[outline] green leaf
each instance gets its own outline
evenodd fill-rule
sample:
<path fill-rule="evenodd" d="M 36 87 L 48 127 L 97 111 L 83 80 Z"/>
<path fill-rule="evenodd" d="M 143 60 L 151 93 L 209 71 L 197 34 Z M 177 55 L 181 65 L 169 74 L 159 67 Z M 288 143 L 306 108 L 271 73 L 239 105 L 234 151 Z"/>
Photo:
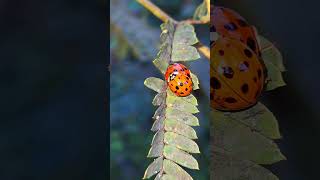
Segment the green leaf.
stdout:
<path fill-rule="evenodd" d="M 165 159 L 163 162 L 163 168 L 164 172 L 168 175 L 171 175 L 175 177 L 175 180 L 177 179 L 186 180 L 192 180 L 192 178 L 185 170 L 175 163 L 169 160 Z"/>
<path fill-rule="evenodd" d="M 158 119 L 162 118 L 163 115 L 165 111 L 165 104 L 162 104 L 164 105 L 159 106 L 155 112 L 153 116 L 153 119 L 157 120 Z"/>
<path fill-rule="evenodd" d="M 164 126 L 164 121 L 165 117 L 164 116 L 160 116 L 159 118 L 155 120 L 152 126 L 151 131 L 155 132 L 163 128 Z"/>
<path fill-rule="evenodd" d="M 189 126 L 185 124 L 180 121 L 179 121 L 172 119 L 165 119 L 165 130 L 167 131 L 174 132 L 178 134 L 182 135 L 190 139 L 197 139 L 197 136 L 195 130 Z"/>
<path fill-rule="evenodd" d="M 281 138 L 281 136 L 279 130 L 279 126 L 277 121 L 272 112 L 269 111 L 264 105 L 259 102 L 258 104 L 253 107 L 243 111 L 237 112 L 226 112 L 214 111 L 213 116 L 213 118 L 220 119 L 225 121 L 229 119 L 239 122 L 240 122 L 249 127 L 250 127 L 250 129 L 255 131 L 268 138 L 273 139 L 277 139 Z"/>
<path fill-rule="evenodd" d="M 196 9 L 196 10 L 193 16 L 193 19 L 198 20 L 204 21 L 206 22 L 210 22 L 210 16 L 208 11 L 207 10 L 207 4 L 206 0 L 204 0 Z"/>
<path fill-rule="evenodd" d="M 152 144 L 152 146 L 158 144 L 163 143 L 164 139 L 164 132 L 165 131 L 161 130 L 157 132 L 154 136 L 152 140 L 151 146 Z"/>
<path fill-rule="evenodd" d="M 182 100 L 188 103 L 190 103 L 195 106 L 198 106 L 198 102 L 196 97 L 193 96 L 195 95 L 190 94 L 189 96 L 179 97 L 179 100 Z M 173 96 L 175 96 L 172 91 L 168 89 L 167 91 L 168 95 Z M 171 100 L 173 99 L 169 99 L 169 101 Z M 168 99 L 167 100 L 168 102 Z"/>
<path fill-rule="evenodd" d="M 283 58 L 281 52 L 268 40 L 262 36 L 260 36 L 262 35 L 258 36 L 259 41 L 262 55 L 262 59 L 265 61 L 267 61 L 273 64 L 278 70 L 282 72 L 286 71 L 286 70 L 283 64 Z"/>
<path fill-rule="evenodd" d="M 175 176 L 166 174 L 164 174 L 161 179 L 162 180 L 177 180 Z"/>
<path fill-rule="evenodd" d="M 191 77 L 193 84 L 193 90 L 195 90 L 199 89 L 199 82 L 198 78 L 195 74 L 191 73 Z"/>
<path fill-rule="evenodd" d="M 200 56 L 196 48 L 192 46 L 198 42 L 198 40 L 194 31 L 194 27 L 191 25 L 186 23 L 182 23 L 178 25 L 174 34 L 174 36 L 172 48 L 172 54 L 171 59 L 173 62 L 184 61 L 190 61 L 195 60 L 200 58 Z"/>
<path fill-rule="evenodd" d="M 166 132 L 164 135 L 164 142 L 167 144 L 172 145 L 182 150 L 186 151 L 190 153 L 200 153 L 198 145 L 192 140 L 187 138 L 184 136 L 177 134 L 173 132 Z"/>
<path fill-rule="evenodd" d="M 154 65 L 159 69 L 162 74 L 165 74 L 167 68 L 171 60 L 172 50 L 173 38 L 175 29 L 174 24 L 170 21 L 166 22 L 168 23 L 163 23 L 161 26 L 162 32 L 160 36 L 160 40 L 161 46 L 156 58 L 153 62 Z"/>
<path fill-rule="evenodd" d="M 171 145 L 165 145 L 164 148 L 163 153 L 164 157 L 170 160 L 190 169 L 199 169 L 198 163 L 195 158 L 191 156 L 191 155 Z"/>
<path fill-rule="evenodd" d="M 242 160 L 235 157 L 228 156 L 224 151 L 217 151 L 217 148 L 213 147 L 214 148 L 212 152 L 211 153 L 212 158 L 211 165 L 211 172 L 212 179 L 223 180 L 274 180 L 278 180 L 278 178 L 268 170 L 263 167 L 252 162 L 247 160 Z"/>
<path fill-rule="evenodd" d="M 271 63 L 267 61 L 265 61 L 265 64 L 268 71 L 268 80 L 266 88 L 267 91 L 273 90 L 280 87 L 285 86 L 286 84 L 283 79 L 281 71 L 274 65 Z"/>
<path fill-rule="evenodd" d="M 230 155 L 255 162 L 259 164 L 270 164 L 286 159 L 281 153 L 277 145 L 271 140 L 252 130 L 247 126 L 239 122 L 230 119 L 212 118 L 214 129 L 213 137 L 213 141 L 214 145 L 227 151 Z"/>
<path fill-rule="evenodd" d="M 278 49 L 268 40 L 262 36 L 258 36 L 259 43 L 261 50 L 262 55 L 262 59 L 264 62 L 266 66 L 268 72 L 268 76 L 266 88 L 267 91 L 273 90 L 279 87 L 285 86 L 286 84 L 283 79 L 282 74 L 282 72 L 286 71 L 286 70 L 283 64 L 283 59 L 282 55 Z"/>
<path fill-rule="evenodd" d="M 161 172 L 159 173 L 158 173 L 154 180 L 161 180 L 161 178 L 163 175 L 163 173 Z"/>
<path fill-rule="evenodd" d="M 198 118 L 190 113 L 186 112 L 181 112 L 183 111 L 176 110 L 172 108 L 168 108 L 166 111 L 166 115 L 167 119 L 174 119 L 180 121 L 185 124 L 191 126 L 199 126 L 199 122 Z"/>
<path fill-rule="evenodd" d="M 159 106 L 165 101 L 166 93 L 167 92 L 160 92 L 162 93 L 158 93 L 154 98 L 152 102 L 153 105 L 155 106 Z"/>
<path fill-rule="evenodd" d="M 163 157 L 159 157 L 153 161 L 147 168 L 143 177 L 143 179 L 147 179 L 151 177 L 161 171 L 161 170 L 163 166 Z"/>
<path fill-rule="evenodd" d="M 197 100 L 194 95 L 190 94 L 189 96 L 181 97 L 179 97 L 179 100 L 182 100 L 188 103 L 190 103 L 195 106 L 198 106 L 198 104 Z M 172 91 L 168 89 L 167 91 L 168 95 L 172 96 L 176 96 L 175 95 Z"/>
<path fill-rule="evenodd" d="M 164 80 L 158 78 L 152 77 L 147 78 L 144 82 L 144 85 L 149 88 L 159 93 L 160 93 L 163 88 L 165 85 L 165 84 Z"/>
<path fill-rule="evenodd" d="M 159 59 L 155 59 L 153 62 L 154 65 L 159 69 L 162 74 L 165 74 L 166 70 L 169 65 L 169 63 L 161 60 Z"/>
<path fill-rule="evenodd" d="M 158 157 L 162 155 L 164 145 L 161 141 L 161 143 L 152 145 L 148 153 L 147 157 Z"/>
<path fill-rule="evenodd" d="M 166 105 L 167 103 L 167 108 L 171 108 L 185 112 L 194 113 L 192 114 L 197 113 L 199 112 L 198 108 L 194 105 L 185 101 L 181 98 L 172 94 L 173 93 L 168 92 L 167 94 Z"/>
<path fill-rule="evenodd" d="M 162 155 L 163 145 L 164 147 L 164 140 L 163 142 L 164 136 L 164 132 L 163 130 L 159 130 L 154 136 L 151 143 L 151 147 L 148 154 L 148 157 L 158 157 Z"/>

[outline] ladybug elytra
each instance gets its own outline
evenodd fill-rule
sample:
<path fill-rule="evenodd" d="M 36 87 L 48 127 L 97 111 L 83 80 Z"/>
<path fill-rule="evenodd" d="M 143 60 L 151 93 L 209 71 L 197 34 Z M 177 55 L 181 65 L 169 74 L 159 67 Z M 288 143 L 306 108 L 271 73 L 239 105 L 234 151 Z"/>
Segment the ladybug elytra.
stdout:
<path fill-rule="evenodd" d="M 211 48 L 210 77 L 210 98 L 211 106 L 215 109 L 229 111 L 243 110 L 255 104 L 263 89 L 265 80 L 264 75 L 264 66 L 255 53 L 247 46 L 241 42 L 230 38 L 218 38 Z"/>
<path fill-rule="evenodd" d="M 221 7 L 217 6 L 214 6 L 211 11 L 211 26 L 210 31 L 213 32 L 218 32 L 218 34 L 224 37 L 226 37 L 238 40 L 245 44 L 253 51 L 259 56 L 261 56 L 260 50 L 258 42 L 256 38 L 257 36 L 257 32 L 254 26 L 249 25 L 246 20 L 242 17 L 236 12 L 228 8 Z"/>
<path fill-rule="evenodd" d="M 178 63 L 174 63 L 174 64 L 169 65 L 166 71 L 165 75 L 165 79 L 170 90 L 176 95 L 182 97 L 190 95 L 193 89 L 193 85 L 190 71 L 187 67 L 182 64 Z"/>

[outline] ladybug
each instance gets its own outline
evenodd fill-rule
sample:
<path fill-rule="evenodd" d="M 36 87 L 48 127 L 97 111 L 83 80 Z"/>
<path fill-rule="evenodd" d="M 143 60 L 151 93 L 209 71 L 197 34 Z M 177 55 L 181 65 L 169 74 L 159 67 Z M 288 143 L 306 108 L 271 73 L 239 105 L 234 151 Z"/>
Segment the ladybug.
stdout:
<path fill-rule="evenodd" d="M 240 41 L 248 46 L 254 52 L 260 57 L 261 55 L 260 48 L 256 36 L 257 38 L 257 32 L 254 26 L 249 25 L 247 21 L 236 12 L 230 9 L 218 6 L 213 6 L 211 12 L 211 23 L 210 32 L 216 32 L 220 35 L 224 37 L 227 37 L 235 39 Z"/>
<path fill-rule="evenodd" d="M 174 64 L 169 65 L 166 71 L 165 75 L 165 79 L 170 90 L 176 95 L 182 97 L 190 95 L 193 89 L 193 85 L 190 71 L 187 67 L 182 64 L 178 63 L 174 63 Z"/>
<path fill-rule="evenodd" d="M 224 111 L 237 111 L 246 109 L 256 104 L 258 98 L 261 94 L 264 87 L 265 78 L 264 73 L 265 69 L 262 61 L 260 61 L 256 54 L 245 44 L 234 39 L 223 37 L 225 38 L 219 37 L 211 48 L 210 71 L 210 103 L 212 108 Z"/>

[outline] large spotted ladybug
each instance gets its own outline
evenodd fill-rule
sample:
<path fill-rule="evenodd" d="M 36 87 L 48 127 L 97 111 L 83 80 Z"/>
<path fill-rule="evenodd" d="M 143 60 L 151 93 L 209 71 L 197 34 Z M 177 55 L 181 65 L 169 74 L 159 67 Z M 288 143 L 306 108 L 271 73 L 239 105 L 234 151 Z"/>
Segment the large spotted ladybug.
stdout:
<path fill-rule="evenodd" d="M 169 65 L 166 71 L 165 75 L 165 79 L 170 90 L 176 95 L 182 97 L 190 95 L 193 89 L 193 85 L 190 71 L 187 67 L 182 64 L 178 63 L 174 63 L 174 64 Z"/>
<path fill-rule="evenodd" d="M 210 69 L 210 97 L 211 107 L 218 110 L 229 111 L 236 111 L 246 109 L 255 104 L 263 89 L 265 80 L 264 75 L 264 66 L 262 61 L 259 61 L 258 56 L 245 44 L 240 41 L 230 38 L 224 37 L 220 37 L 213 44 L 211 48 Z"/>
<path fill-rule="evenodd" d="M 226 37 L 238 40 L 245 44 L 253 51 L 259 56 L 261 56 L 260 50 L 258 42 L 256 38 L 257 36 L 257 32 L 254 26 L 249 25 L 246 20 L 242 17 L 236 12 L 230 9 L 222 7 L 216 6 L 212 7 L 211 5 L 211 21 L 210 32 L 217 32 L 220 36 L 225 37 Z"/>

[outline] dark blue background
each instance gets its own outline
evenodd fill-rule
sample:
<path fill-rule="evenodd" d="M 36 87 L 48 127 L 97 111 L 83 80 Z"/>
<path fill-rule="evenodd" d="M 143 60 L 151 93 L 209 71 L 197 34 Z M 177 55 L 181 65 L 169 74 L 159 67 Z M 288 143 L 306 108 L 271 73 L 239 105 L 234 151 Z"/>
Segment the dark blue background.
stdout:
<path fill-rule="evenodd" d="M 102 1 L 53 1 L 49 2 L 43 1 L 36 2 L 24 1 L 0 0 L 0 57 L 1 61 L 0 70 L 1 88 L 0 99 L 1 108 L 0 129 L 0 180 L 27 179 L 80 179 L 107 179 L 108 145 L 107 121 L 108 99 L 107 56 L 108 50 L 107 5 Z"/>

